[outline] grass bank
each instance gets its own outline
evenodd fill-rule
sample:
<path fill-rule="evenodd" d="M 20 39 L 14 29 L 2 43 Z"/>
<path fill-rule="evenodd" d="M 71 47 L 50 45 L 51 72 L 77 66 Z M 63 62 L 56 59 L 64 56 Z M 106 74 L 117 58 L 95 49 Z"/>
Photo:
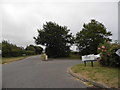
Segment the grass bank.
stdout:
<path fill-rule="evenodd" d="M 71 60 L 81 59 L 81 57 L 82 56 L 78 55 L 71 54 L 70 56 L 66 57 L 57 58 L 57 59 L 66 60 L 64 59 Z"/>
<path fill-rule="evenodd" d="M 21 60 L 29 56 L 21 56 L 19 57 L 8 57 L 10 58 L 6 57 L 2 58 L 2 62 L 0 63 L 4 64 L 9 63 L 15 61 Z"/>
<path fill-rule="evenodd" d="M 72 59 L 81 59 L 81 56 L 77 54 L 76 55 L 72 54 L 67 58 Z"/>
<path fill-rule="evenodd" d="M 93 66 L 92 68 L 90 63 L 87 63 L 87 65 L 85 68 L 84 64 L 80 64 L 76 65 L 71 68 L 73 72 L 84 78 L 94 81 L 96 81 L 108 86 L 114 88 L 118 88 L 118 70 L 120 69 L 116 68 L 104 67 L 100 66 L 98 62 L 95 62 L 94 64 L 94 68 Z"/>

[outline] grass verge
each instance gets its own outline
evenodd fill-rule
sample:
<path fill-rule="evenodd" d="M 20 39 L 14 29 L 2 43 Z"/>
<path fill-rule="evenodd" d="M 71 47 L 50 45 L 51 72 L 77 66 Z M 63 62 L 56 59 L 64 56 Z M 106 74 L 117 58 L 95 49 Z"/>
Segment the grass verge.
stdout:
<path fill-rule="evenodd" d="M 66 60 L 76 60 L 77 59 L 78 60 L 79 59 L 80 61 L 81 57 L 82 56 L 78 55 L 71 54 L 70 56 L 66 57 L 53 58 L 53 59 Z M 50 59 L 49 57 L 48 59 Z M 51 57 L 51 59 L 52 59 L 52 58 Z"/>
<path fill-rule="evenodd" d="M 81 58 L 80 55 L 76 55 L 72 54 L 67 58 L 72 59 L 80 59 Z"/>
<path fill-rule="evenodd" d="M 22 56 L 20 57 L 11 57 L 7 58 L 9 57 L 5 58 L 2 58 L 0 63 L 3 64 L 9 63 L 15 61 L 21 60 L 29 56 Z"/>
<path fill-rule="evenodd" d="M 84 64 L 80 64 L 76 65 L 71 68 L 73 72 L 82 77 L 90 80 L 99 82 L 112 88 L 118 88 L 118 70 L 120 69 L 116 68 L 104 67 L 100 66 L 98 62 L 94 62 L 94 68 L 93 66 L 92 68 L 90 63 L 87 63 L 87 65 L 85 68 Z"/>

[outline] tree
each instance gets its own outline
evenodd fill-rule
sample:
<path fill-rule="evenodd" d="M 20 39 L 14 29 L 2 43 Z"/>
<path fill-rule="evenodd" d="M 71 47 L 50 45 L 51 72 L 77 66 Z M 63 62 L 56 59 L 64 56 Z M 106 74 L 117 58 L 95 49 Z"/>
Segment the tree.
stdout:
<path fill-rule="evenodd" d="M 25 50 L 26 50 L 26 54 L 29 55 L 34 55 L 35 54 L 35 50 L 34 45 L 31 45 L 27 46 Z"/>
<path fill-rule="evenodd" d="M 2 41 L 2 56 L 5 57 L 11 57 L 22 56 L 23 52 L 23 49 L 17 46 L 12 44 L 7 41 Z"/>
<path fill-rule="evenodd" d="M 112 32 L 107 32 L 105 26 L 101 23 L 95 20 L 91 20 L 91 22 L 87 24 L 85 24 L 83 25 L 83 29 L 79 32 L 76 34 L 76 45 L 78 46 L 79 50 L 82 55 L 95 54 L 97 54 L 97 50 L 99 43 L 103 43 L 105 41 L 103 40 L 110 41 L 112 40 L 108 38 L 110 37 L 109 36 L 113 35 L 110 33 Z"/>
<path fill-rule="evenodd" d="M 41 54 L 43 50 L 43 48 L 39 46 L 34 46 L 35 50 L 36 55 L 37 54 Z"/>
<path fill-rule="evenodd" d="M 26 50 L 35 52 L 35 50 L 34 45 L 30 45 L 26 47 Z"/>
<path fill-rule="evenodd" d="M 6 41 L 2 41 L 2 56 L 5 57 L 10 57 L 11 56 L 11 52 L 12 50 L 9 43 Z"/>
<path fill-rule="evenodd" d="M 64 26 L 61 26 L 55 23 L 51 22 L 45 22 L 47 23 L 43 25 L 43 29 L 38 29 L 38 36 L 33 38 L 35 39 L 35 42 L 36 44 L 40 44 L 46 46 L 46 47 L 45 51 L 48 56 L 51 57 L 61 57 L 68 56 L 70 52 L 70 47 L 73 42 L 73 40 L 72 33 L 69 33 L 70 30 L 66 28 L 68 27 Z"/>
<path fill-rule="evenodd" d="M 30 45 L 26 47 L 26 51 L 29 52 L 33 53 L 34 54 L 41 54 L 43 50 L 43 48 L 39 46 Z"/>

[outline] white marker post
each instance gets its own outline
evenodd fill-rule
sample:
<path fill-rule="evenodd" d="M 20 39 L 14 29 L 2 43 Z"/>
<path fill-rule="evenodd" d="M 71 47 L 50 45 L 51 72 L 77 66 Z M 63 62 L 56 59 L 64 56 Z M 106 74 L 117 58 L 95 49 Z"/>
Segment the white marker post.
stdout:
<path fill-rule="evenodd" d="M 120 50 L 119 48 L 116 52 L 117 55 L 120 56 Z"/>

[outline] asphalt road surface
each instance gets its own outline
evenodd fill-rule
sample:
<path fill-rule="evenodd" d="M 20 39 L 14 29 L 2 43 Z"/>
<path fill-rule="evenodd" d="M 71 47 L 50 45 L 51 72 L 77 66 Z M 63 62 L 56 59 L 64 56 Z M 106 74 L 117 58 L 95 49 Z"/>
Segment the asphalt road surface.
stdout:
<path fill-rule="evenodd" d="M 4 64 L 2 67 L 2 82 L 3 80 L 2 84 L 3 88 L 85 88 L 88 86 L 84 84 L 80 80 L 78 80 L 73 77 L 67 72 L 68 68 L 76 64 L 82 63 L 82 61 L 78 60 L 65 60 L 55 59 L 47 61 L 42 61 L 40 60 L 40 56 L 33 56 L 26 58 L 26 59 L 14 62 L 8 64 Z"/>

